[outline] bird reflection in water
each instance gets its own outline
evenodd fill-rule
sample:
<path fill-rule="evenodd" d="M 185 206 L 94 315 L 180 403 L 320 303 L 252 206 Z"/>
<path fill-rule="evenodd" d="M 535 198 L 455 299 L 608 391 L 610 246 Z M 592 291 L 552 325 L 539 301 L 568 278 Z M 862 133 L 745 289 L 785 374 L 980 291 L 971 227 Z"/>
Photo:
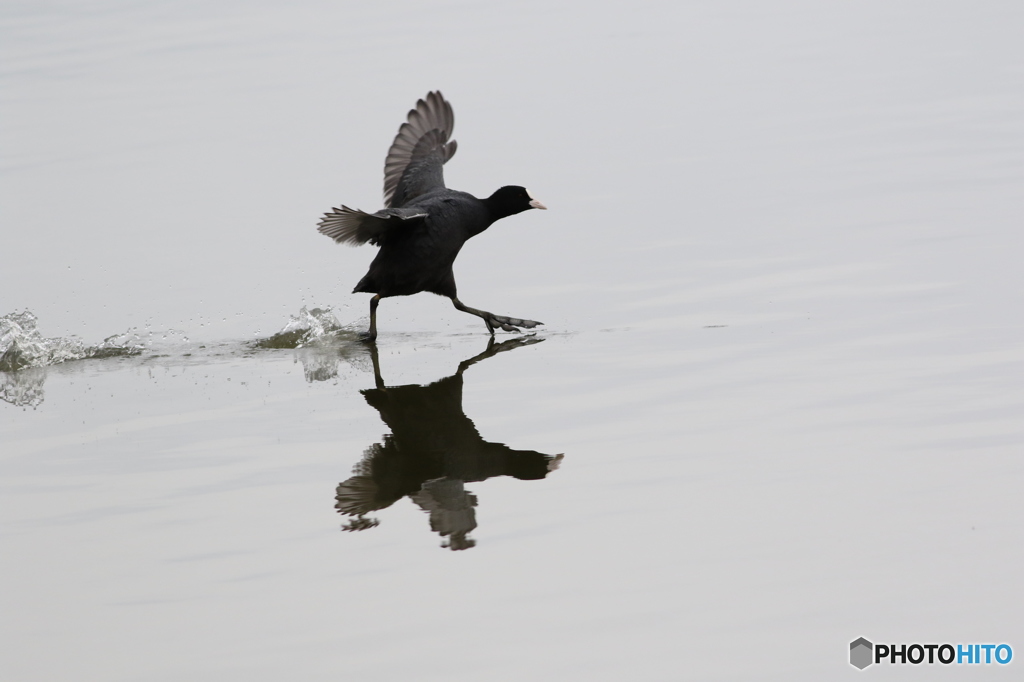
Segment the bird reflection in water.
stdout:
<path fill-rule="evenodd" d="M 341 528 L 352 531 L 369 529 L 380 523 L 366 514 L 391 506 L 406 495 L 429 515 L 431 529 L 443 537 L 442 547 L 458 550 L 472 548 L 476 542 L 468 534 L 477 527 L 475 515 L 477 497 L 465 489 L 465 483 L 482 481 L 495 476 L 510 476 L 523 480 L 542 479 L 558 467 L 563 455 L 549 455 L 529 450 L 515 450 L 501 443 L 485 441 L 464 412 L 462 404 L 463 374 L 472 365 L 499 353 L 542 341 L 531 336 L 496 343 L 491 339 L 485 351 L 460 363 L 456 373 L 426 386 L 416 385 L 386 387 L 381 375 L 376 345 L 370 345 L 376 388 L 361 391 L 367 402 L 376 409 L 391 431 L 381 442 L 370 446 L 353 471 L 354 475 L 337 486 L 335 506 L 338 512 L 352 518 Z"/>

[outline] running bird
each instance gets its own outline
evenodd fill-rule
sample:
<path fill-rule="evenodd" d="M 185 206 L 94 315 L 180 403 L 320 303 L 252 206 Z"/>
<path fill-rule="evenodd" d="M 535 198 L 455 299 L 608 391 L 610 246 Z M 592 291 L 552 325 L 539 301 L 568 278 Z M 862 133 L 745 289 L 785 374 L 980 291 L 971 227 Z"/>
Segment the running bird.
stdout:
<path fill-rule="evenodd" d="M 497 220 L 531 209 L 547 209 L 521 186 L 503 186 L 486 199 L 446 188 L 443 178 L 443 166 L 455 153 L 458 144 L 450 138 L 455 124 L 452 108 L 439 91 L 433 91 L 419 101 L 401 126 L 389 150 L 385 163 L 384 196 L 385 208 L 372 214 L 342 205 L 325 214 L 317 230 L 339 243 L 358 245 L 368 242 L 379 247 L 379 252 L 353 291 L 375 294 L 370 301 L 370 326 L 363 338 L 369 342 L 376 338 L 376 310 L 380 299 L 395 296 L 406 296 L 426 291 L 450 298 L 457 309 L 482 318 L 492 336 L 496 327 L 509 332 L 539 326 L 541 322 L 498 315 L 466 306 L 458 299 L 452 264 L 467 240 L 485 230 Z"/>

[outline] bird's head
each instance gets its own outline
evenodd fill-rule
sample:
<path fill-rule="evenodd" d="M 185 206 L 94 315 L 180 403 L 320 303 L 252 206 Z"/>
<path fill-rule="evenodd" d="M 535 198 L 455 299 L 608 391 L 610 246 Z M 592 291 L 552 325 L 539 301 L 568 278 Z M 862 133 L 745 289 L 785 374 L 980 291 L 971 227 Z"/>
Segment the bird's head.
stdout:
<path fill-rule="evenodd" d="M 519 186 L 504 186 L 493 193 L 486 201 L 496 219 L 523 212 L 532 208 L 546 210 L 545 206 L 532 196 L 526 188 Z"/>

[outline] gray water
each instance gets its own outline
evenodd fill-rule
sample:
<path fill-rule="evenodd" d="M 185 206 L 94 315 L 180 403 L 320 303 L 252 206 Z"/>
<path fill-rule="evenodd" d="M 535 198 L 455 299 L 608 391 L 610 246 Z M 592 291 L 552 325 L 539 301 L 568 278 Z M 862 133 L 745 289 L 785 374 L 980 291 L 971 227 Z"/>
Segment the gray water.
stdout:
<path fill-rule="evenodd" d="M 1024 653 L 1022 511 L 1024 424 L 1024 236 L 1024 13 L 1019 3 L 193 3 L 4 3 L 0 17 L 0 315 L 28 326 L 5 327 L 0 402 L 0 678 L 7 680 L 524 680 L 832 679 L 860 673 L 847 662 L 849 641 L 1007 643 Z M 454 103 L 459 153 L 445 169 L 448 185 L 484 196 L 502 184 L 523 184 L 550 208 L 505 219 L 466 246 L 455 267 L 466 304 L 547 323 L 534 335 L 499 334 L 493 345 L 480 322 L 428 294 L 381 303 L 376 349 L 357 341 L 368 315 L 366 296 L 349 294 L 374 252 L 337 246 L 315 232 L 318 215 L 336 204 L 379 209 L 384 154 L 408 108 L 436 87 Z M 869 674 L 931 679 L 937 666 L 879 666 Z"/>

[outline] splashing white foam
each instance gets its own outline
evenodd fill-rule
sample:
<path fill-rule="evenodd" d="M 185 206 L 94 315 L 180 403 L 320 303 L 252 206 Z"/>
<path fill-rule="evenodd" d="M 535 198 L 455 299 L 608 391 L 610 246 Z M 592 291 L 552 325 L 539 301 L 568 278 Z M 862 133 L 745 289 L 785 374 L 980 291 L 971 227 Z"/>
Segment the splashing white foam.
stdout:
<path fill-rule="evenodd" d="M 132 355 L 140 354 L 146 348 L 141 338 L 134 329 L 107 338 L 98 345 L 90 346 L 74 336 L 68 337 L 44 338 L 37 328 L 37 317 L 28 310 L 18 313 L 13 313 L 0 317 L 0 371 L 12 372 L 28 368 L 43 367 L 74 360 Z"/>
<path fill-rule="evenodd" d="M 305 332 L 302 337 L 302 343 L 308 343 L 343 328 L 341 324 L 333 313 L 331 308 L 314 308 L 309 311 L 304 305 L 297 316 L 290 316 L 289 321 L 279 333 L 284 334 L 299 331 Z"/>

